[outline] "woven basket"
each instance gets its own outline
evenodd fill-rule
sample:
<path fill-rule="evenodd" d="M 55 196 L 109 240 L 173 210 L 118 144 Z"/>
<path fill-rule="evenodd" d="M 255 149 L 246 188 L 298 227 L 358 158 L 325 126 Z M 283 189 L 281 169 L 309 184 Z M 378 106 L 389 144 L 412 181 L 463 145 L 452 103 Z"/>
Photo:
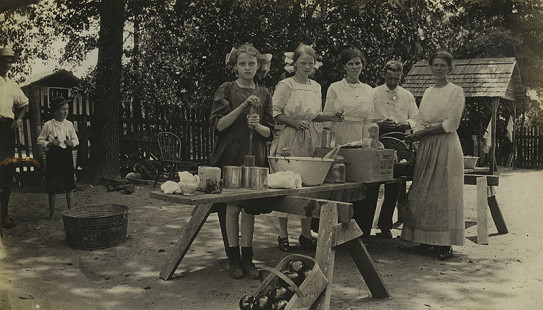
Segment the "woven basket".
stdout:
<path fill-rule="evenodd" d="M 275 268 L 271 268 L 263 267 L 262 269 L 270 272 L 270 274 L 264 279 L 256 290 L 254 296 L 259 296 L 266 293 L 271 288 L 278 285 L 282 282 L 286 282 L 294 292 L 293 297 L 289 300 L 285 309 L 309 309 L 328 285 L 328 281 L 323 273 L 314 259 L 308 256 L 296 254 L 292 254 L 287 256 L 281 260 Z M 280 271 L 286 268 L 290 262 L 297 261 L 295 260 L 301 261 L 311 270 L 303 282 L 298 287 L 292 280 L 287 277 Z"/>

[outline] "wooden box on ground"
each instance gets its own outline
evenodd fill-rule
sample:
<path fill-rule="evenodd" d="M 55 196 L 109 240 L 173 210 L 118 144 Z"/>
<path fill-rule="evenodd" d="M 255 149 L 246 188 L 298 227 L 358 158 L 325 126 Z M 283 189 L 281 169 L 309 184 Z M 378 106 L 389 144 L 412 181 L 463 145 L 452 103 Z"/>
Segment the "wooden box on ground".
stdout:
<path fill-rule="evenodd" d="M 367 183 L 378 182 L 390 180 L 393 178 L 394 159 L 394 150 L 384 149 L 385 150 L 369 149 L 361 149 L 341 148 L 339 154 L 344 156 L 344 161 L 346 168 L 346 180 Z"/>
<path fill-rule="evenodd" d="M 328 281 L 314 259 L 308 256 L 296 254 L 291 254 L 282 259 L 274 269 L 264 267 L 263 269 L 271 272 L 261 283 L 257 288 L 254 295 L 256 297 L 266 294 L 270 289 L 283 283 L 287 283 L 294 291 L 294 295 L 290 299 L 285 309 L 309 309 L 328 285 Z M 294 261 L 301 261 L 310 271 L 299 286 L 298 286 L 280 271 L 288 268 L 288 265 Z"/>

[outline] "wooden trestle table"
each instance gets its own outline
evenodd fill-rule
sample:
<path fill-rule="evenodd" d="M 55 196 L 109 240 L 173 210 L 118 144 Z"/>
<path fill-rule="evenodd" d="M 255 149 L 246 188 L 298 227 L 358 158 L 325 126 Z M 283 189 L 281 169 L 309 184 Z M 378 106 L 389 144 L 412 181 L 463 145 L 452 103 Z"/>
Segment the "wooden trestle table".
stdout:
<path fill-rule="evenodd" d="M 348 197 L 357 191 L 365 193 L 365 187 L 363 183 L 353 182 L 338 184 L 326 184 L 295 189 L 223 189 L 222 194 L 210 194 L 198 192 L 193 196 L 169 195 L 156 191 L 150 193 L 150 197 L 177 204 L 194 205 L 192 217 L 182 231 L 178 241 L 168 252 L 168 257 L 161 270 L 160 277 L 165 280 L 171 279 L 174 273 L 211 212 L 218 211 L 224 243 L 227 247 L 227 242 L 225 230 L 224 210 L 213 210 L 213 204 L 218 203 L 230 203 L 242 206 L 249 206 L 265 212 L 270 210 L 305 216 L 319 218 L 319 237 L 315 256 L 316 260 L 331 285 L 333 279 L 335 248 L 340 245 L 344 246 L 352 257 L 359 271 L 366 283 L 373 297 L 378 298 L 389 297 L 389 293 L 375 267 L 372 259 L 360 238 L 362 232 L 353 217 L 353 205 L 349 202 L 327 200 L 330 194 L 340 194 L 344 197 Z M 317 301 L 317 309 L 329 309 L 331 293 L 330 284 Z M 403 179 L 396 179 L 385 183 L 405 181 Z"/>

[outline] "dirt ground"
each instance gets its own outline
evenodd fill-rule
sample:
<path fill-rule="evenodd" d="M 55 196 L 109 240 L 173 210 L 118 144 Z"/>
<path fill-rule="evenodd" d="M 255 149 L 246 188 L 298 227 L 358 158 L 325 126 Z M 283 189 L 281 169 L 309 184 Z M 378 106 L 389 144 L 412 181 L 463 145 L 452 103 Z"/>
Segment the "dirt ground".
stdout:
<path fill-rule="evenodd" d="M 104 187 L 79 184 L 75 194 L 77 206 L 98 203 L 118 203 L 129 207 L 128 239 L 124 244 L 108 249 L 88 251 L 72 249 L 66 245 L 62 219 L 48 221 L 47 196 L 29 188 L 18 188 L 12 197 L 11 214 L 19 225 L 9 230 L 4 230 L 4 237 L 0 245 L 0 309 L 236 309 L 240 296 L 253 292 L 258 285 L 258 280 L 233 280 L 229 276 L 216 213 L 211 215 L 171 281 L 159 279 L 159 272 L 169 251 L 190 217 L 192 206 L 174 205 L 149 198 L 152 186 L 137 186 L 134 194 L 126 195 L 119 192 L 107 192 Z M 543 171 L 516 171 L 502 172 L 497 193 L 498 200 L 510 233 L 499 236 L 491 220 L 489 226 L 489 245 L 476 245 L 476 197 L 475 186 L 465 186 L 466 226 L 466 245 L 454 248 L 456 256 L 447 261 L 440 261 L 432 257 L 411 254 L 402 249 L 409 246 L 398 238 L 387 240 L 372 238 L 366 241 L 368 250 L 390 293 L 391 298 L 373 299 L 349 255 L 341 249 L 337 252 L 331 309 L 543 309 L 543 244 L 541 219 L 543 219 Z M 275 221 L 265 216 L 258 216 L 255 234 L 256 266 L 275 266 L 285 254 L 277 250 Z M 291 244 L 297 244 L 295 238 L 299 233 L 299 225 L 291 221 Z M 59 195 L 58 213 L 67 207 Z M 394 236 L 398 236 L 402 231 L 394 229 Z"/>

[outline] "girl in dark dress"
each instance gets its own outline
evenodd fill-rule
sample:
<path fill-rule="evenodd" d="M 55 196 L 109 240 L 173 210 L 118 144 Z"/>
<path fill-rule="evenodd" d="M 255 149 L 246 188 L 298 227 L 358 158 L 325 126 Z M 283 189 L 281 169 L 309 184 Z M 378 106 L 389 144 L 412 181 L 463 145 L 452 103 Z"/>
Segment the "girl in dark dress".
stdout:
<path fill-rule="evenodd" d="M 37 140 L 38 144 L 46 150 L 46 190 L 49 196 L 50 219 L 54 219 L 55 215 L 56 199 L 56 194 L 61 193 L 66 193 L 67 207 L 70 209 L 73 197 L 73 189 L 75 188 L 74 171 L 72 151 L 75 146 L 79 145 L 79 141 L 72 122 L 66 119 L 69 111 L 68 101 L 62 97 L 56 97 L 50 101 L 50 108 L 53 112 L 54 118 L 45 123 Z"/>
<path fill-rule="evenodd" d="M 210 160 L 211 165 L 220 167 L 229 166 L 241 166 L 244 162 L 244 155 L 248 154 L 250 130 L 254 130 L 252 149 L 256 166 L 268 167 L 267 159 L 266 142 L 273 140 L 273 132 L 274 120 L 272 114 L 271 96 L 266 88 L 255 84 L 254 77 L 264 75 L 269 69 L 271 55 L 263 55 L 251 45 L 245 44 L 237 49 L 233 49 L 227 56 L 226 65 L 236 73 L 237 77 L 235 81 L 223 83 L 218 89 L 215 96 L 210 117 L 210 122 L 215 131 L 217 139 Z M 254 215 L 249 214 L 236 205 L 228 204 L 226 208 L 226 227 L 229 246 L 228 252 L 230 272 L 230 277 L 238 279 L 243 278 L 244 275 L 254 279 L 258 279 L 258 271 L 252 261 L 253 254 L 252 243 L 254 227 Z M 241 223 L 241 240 L 239 236 L 239 216 L 242 212 Z M 249 114 L 251 106 L 255 108 L 255 114 Z"/>

